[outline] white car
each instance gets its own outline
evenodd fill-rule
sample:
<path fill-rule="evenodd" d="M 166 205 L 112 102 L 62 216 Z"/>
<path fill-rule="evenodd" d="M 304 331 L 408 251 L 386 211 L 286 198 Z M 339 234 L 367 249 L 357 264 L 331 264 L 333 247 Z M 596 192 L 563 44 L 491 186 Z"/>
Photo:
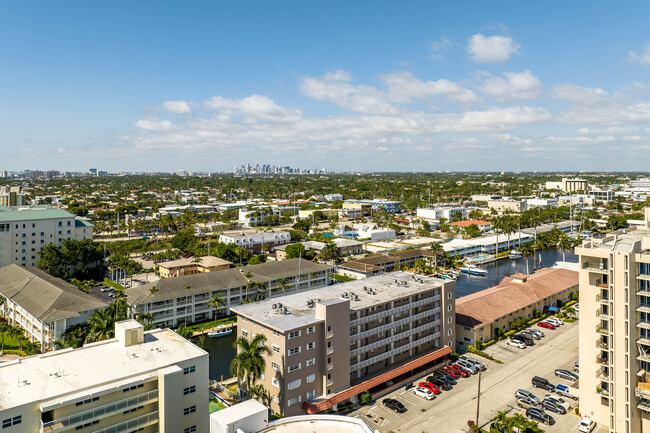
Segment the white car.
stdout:
<path fill-rule="evenodd" d="M 547 394 L 544 398 L 544 400 L 551 400 L 557 405 L 563 408 L 568 412 L 569 411 L 571 407 L 570 403 L 560 397 L 556 395 L 551 394 Z"/>
<path fill-rule="evenodd" d="M 462 361 L 468 362 L 472 364 L 477 368 L 479 368 L 483 371 L 485 371 L 486 367 L 484 363 L 472 357 L 466 356 L 464 355 L 459 358 L 459 360 L 464 360 Z"/>
<path fill-rule="evenodd" d="M 522 342 L 517 340 L 508 339 L 506 342 L 506 344 L 518 348 L 523 349 L 527 346 Z"/>
<path fill-rule="evenodd" d="M 582 419 L 578 426 L 578 429 L 580 432 L 589 433 L 594 429 L 596 425 L 595 421 L 589 418 L 586 418 Z"/>
<path fill-rule="evenodd" d="M 472 374 L 477 374 L 479 370 L 478 369 L 473 363 L 467 361 L 467 360 L 460 359 L 455 363 L 458 365 L 468 370 Z"/>
<path fill-rule="evenodd" d="M 555 317 L 551 317 L 553 318 L 548 318 L 546 321 L 556 326 L 559 326 L 564 324 L 564 322 L 562 320 Z"/>
<path fill-rule="evenodd" d="M 426 399 L 427 400 L 431 400 L 435 398 L 435 396 L 432 391 L 426 388 L 418 386 L 412 390 L 414 394 L 421 397 Z"/>
<path fill-rule="evenodd" d="M 573 311 L 579 312 L 579 304 L 574 304 L 572 308 L 575 310 Z"/>

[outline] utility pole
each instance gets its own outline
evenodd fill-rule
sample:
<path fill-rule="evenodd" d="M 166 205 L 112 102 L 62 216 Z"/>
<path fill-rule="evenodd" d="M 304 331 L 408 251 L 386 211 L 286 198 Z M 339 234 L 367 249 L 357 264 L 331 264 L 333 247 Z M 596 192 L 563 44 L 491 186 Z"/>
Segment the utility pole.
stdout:
<path fill-rule="evenodd" d="M 481 377 L 482 369 L 479 365 L 478 387 L 477 398 L 476 418 L 476 426 L 479 427 L 479 418 L 480 398 L 480 393 Z"/>

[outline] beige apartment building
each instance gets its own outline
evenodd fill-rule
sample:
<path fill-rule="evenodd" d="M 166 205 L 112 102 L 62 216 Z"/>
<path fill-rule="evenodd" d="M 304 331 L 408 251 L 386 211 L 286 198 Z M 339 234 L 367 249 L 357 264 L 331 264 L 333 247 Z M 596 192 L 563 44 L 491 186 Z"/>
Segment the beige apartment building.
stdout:
<path fill-rule="evenodd" d="M 143 326 L 132 319 L 115 324 L 116 338 L 87 345 L 81 348 L 56 351 L 0 364 L 0 419 L 2 432 L 21 433 L 45 433 L 77 431 L 99 433 L 131 432 L 154 433 L 209 433 L 208 394 L 208 353 L 168 329 L 143 332 Z"/>
<path fill-rule="evenodd" d="M 580 415 L 591 417 L 611 431 L 618 433 L 638 433 L 650 431 L 650 321 L 650 231 L 640 230 L 609 235 L 604 238 L 585 241 L 576 251 L 580 258 L 580 322 L 579 326 L 580 364 Z M 646 208 L 646 221 L 649 212 Z"/>
<path fill-rule="evenodd" d="M 203 256 L 205 257 L 191 258 L 186 258 L 165 262 L 158 263 L 158 272 L 161 278 L 170 278 L 207 272 L 212 272 L 217 270 L 228 269 L 232 266 L 232 262 L 213 256 Z"/>
<path fill-rule="evenodd" d="M 0 205 L 5 206 L 23 206 L 27 204 L 26 194 L 22 191 L 22 187 L 16 186 L 0 186 Z"/>
<path fill-rule="evenodd" d="M 239 336 L 251 338 L 260 333 L 267 337 L 267 346 L 273 351 L 266 359 L 266 369 L 260 382 L 270 393 L 270 408 L 275 413 L 288 416 L 325 411 L 348 399 L 355 401 L 360 394 L 393 380 L 395 387 L 408 380 L 408 374 L 414 370 L 422 371 L 437 365 L 453 350 L 455 325 L 454 314 L 455 282 L 400 271 L 260 302 L 233 307 L 232 311 L 238 315 L 237 330 Z"/>
<path fill-rule="evenodd" d="M 0 206 L 0 267 L 14 263 L 18 265 L 36 267 L 40 259 L 40 252 L 44 246 L 48 244 L 61 245 L 63 240 L 68 239 L 81 240 L 93 237 L 93 225 L 87 220 L 76 218 L 73 214 L 61 209 L 44 206 L 18 207 L 13 208 Z"/>

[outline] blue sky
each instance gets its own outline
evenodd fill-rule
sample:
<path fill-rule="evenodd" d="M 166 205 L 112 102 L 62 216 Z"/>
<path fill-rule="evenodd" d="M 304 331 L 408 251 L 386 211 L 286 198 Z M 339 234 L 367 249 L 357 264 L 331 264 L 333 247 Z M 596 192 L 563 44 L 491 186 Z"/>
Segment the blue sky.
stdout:
<path fill-rule="evenodd" d="M 648 170 L 650 143 L 650 47 L 649 4 L 638 2 L 430 2 L 333 1 L 329 2 L 165 1 L 5 2 L 0 19 L 0 169 L 21 170 L 25 168 L 79 170 L 95 167 L 112 171 L 230 171 L 234 165 L 250 162 L 336 170 L 394 171 L 477 170 Z"/>

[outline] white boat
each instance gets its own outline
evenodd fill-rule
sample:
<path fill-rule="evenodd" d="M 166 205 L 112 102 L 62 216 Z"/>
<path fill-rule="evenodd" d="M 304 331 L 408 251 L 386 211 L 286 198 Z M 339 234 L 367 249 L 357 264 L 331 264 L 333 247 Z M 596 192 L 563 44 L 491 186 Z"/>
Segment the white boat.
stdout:
<path fill-rule="evenodd" d="M 512 250 L 509 255 L 509 259 L 518 259 L 523 257 L 522 253 L 516 250 Z"/>
<path fill-rule="evenodd" d="M 207 333 L 208 338 L 209 337 L 219 337 L 226 336 L 232 334 L 234 328 L 230 325 L 222 325 L 224 324 L 220 325 L 215 329 L 214 329 Z"/>
<path fill-rule="evenodd" d="M 487 276 L 488 272 L 487 270 L 477 267 L 479 266 L 472 265 L 468 265 L 468 266 L 460 268 L 462 273 L 468 274 L 471 275 L 476 275 Z"/>

